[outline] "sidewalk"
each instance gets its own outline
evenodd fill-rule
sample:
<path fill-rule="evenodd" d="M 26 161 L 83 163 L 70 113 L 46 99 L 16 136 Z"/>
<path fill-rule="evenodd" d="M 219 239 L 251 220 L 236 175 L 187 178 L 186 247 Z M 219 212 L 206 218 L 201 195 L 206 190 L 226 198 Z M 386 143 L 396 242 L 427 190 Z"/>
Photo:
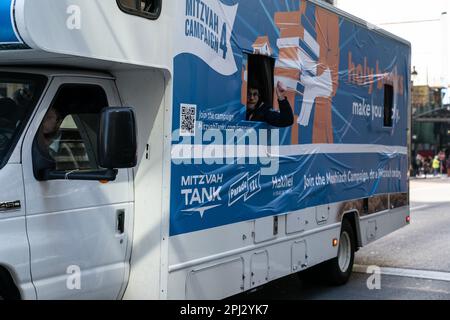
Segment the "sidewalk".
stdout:
<path fill-rule="evenodd" d="M 450 180 L 450 178 L 446 175 L 448 174 L 439 174 L 436 176 L 435 176 L 432 174 L 426 174 L 428 175 L 423 175 L 412 177 L 410 176 L 409 180 L 428 180 L 435 179 Z"/>

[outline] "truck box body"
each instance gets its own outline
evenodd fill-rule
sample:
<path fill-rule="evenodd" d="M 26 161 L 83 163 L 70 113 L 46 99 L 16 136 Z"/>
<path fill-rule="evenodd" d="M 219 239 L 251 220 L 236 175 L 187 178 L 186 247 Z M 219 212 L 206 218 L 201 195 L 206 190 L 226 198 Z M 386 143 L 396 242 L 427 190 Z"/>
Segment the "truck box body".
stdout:
<path fill-rule="evenodd" d="M 338 249 L 332 242 L 340 237 L 343 219 L 351 219 L 359 248 L 406 225 L 409 213 L 408 158 L 408 139 L 410 96 L 410 44 L 320 1 L 201 0 L 162 1 L 159 15 L 132 14 L 126 0 L 9 0 L 0 4 L 0 95 L 10 98 L 18 85 L 33 88 L 36 100 L 16 131 L 13 143 L 1 152 L 3 164 L 0 170 L 0 201 L 7 210 L 0 209 L 0 243 L 16 243 L 12 246 L 0 245 L 0 269 L 11 276 L 22 298 L 31 299 L 119 299 L 218 299 L 231 296 L 337 257 Z M 131 106 L 135 112 L 138 131 L 138 164 L 134 168 L 118 170 L 117 180 L 111 182 L 59 180 L 39 182 L 33 173 L 35 156 L 33 147 L 43 119 L 67 85 L 83 90 L 86 86 L 102 88 L 109 106 Z M 264 101 L 278 111 L 275 89 L 279 81 L 287 88 L 287 99 L 294 115 L 293 124 L 282 129 L 263 122 L 247 121 L 247 92 L 257 81 Z M 83 137 L 96 135 L 78 124 L 86 120 L 90 110 L 69 113 L 74 122 L 64 121 L 65 135 L 74 135 L 77 127 L 84 161 L 97 157 Z M 17 207 L 7 207 L 17 199 Z"/>

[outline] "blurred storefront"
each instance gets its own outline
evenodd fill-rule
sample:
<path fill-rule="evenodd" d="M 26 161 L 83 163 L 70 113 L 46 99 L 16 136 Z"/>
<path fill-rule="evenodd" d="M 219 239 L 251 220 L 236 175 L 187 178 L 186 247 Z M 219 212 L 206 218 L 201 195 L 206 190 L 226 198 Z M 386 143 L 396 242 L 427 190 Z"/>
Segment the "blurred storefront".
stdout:
<path fill-rule="evenodd" d="M 426 157 L 437 155 L 441 150 L 446 151 L 448 157 L 450 150 L 450 105 L 447 100 L 448 89 L 435 87 L 423 86 L 414 86 L 412 92 L 412 143 L 411 147 L 413 156 L 420 154 Z"/>

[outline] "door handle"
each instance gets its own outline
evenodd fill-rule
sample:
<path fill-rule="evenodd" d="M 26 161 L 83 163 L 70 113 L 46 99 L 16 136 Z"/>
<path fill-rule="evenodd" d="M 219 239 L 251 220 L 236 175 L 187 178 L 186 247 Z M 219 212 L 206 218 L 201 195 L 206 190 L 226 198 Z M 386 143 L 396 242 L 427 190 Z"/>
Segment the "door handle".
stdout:
<path fill-rule="evenodd" d="M 117 230 L 118 234 L 124 234 L 125 222 L 125 210 L 123 209 L 119 209 L 121 210 L 117 210 Z"/>
<path fill-rule="evenodd" d="M 1 202 L 0 205 L 0 212 L 3 212 L 8 211 L 21 209 L 21 203 L 18 199 L 17 201 L 7 202 Z"/>

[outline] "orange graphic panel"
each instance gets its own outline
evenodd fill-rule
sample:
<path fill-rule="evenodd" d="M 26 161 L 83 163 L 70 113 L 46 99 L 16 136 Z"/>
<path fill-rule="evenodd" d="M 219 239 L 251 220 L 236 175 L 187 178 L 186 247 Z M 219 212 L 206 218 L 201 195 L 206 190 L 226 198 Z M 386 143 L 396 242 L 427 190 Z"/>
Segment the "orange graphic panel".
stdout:
<path fill-rule="evenodd" d="M 331 70 L 332 82 L 332 93 L 331 97 L 318 97 L 316 100 L 316 106 L 314 119 L 313 136 L 313 143 L 325 143 L 330 144 L 334 143 L 333 127 L 332 122 L 332 99 L 336 94 L 339 84 L 339 74 L 340 48 L 339 19 L 337 15 L 321 8 L 316 8 L 316 19 L 317 41 L 320 47 L 320 53 L 317 73 L 319 77 L 327 69 Z"/>
<path fill-rule="evenodd" d="M 322 8 L 316 7 L 315 18 L 316 22 L 315 27 L 316 39 L 311 39 L 311 35 L 305 40 L 305 29 L 302 23 L 302 17 L 306 14 L 308 2 L 300 0 L 300 11 L 288 12 L 276 12 L 274 18 L 276 26 L 280 29 L 280 37 L 278 41 L 279 53 L 279 57 L 275 71 L 275 78 L 281 78 L 292 84 L 291 87 L 295 90 L 294 85 L 298 82 L 302 83 L 302 66 L 305 62 L 300 60 L 301 54 L 300 41 L 308 41 L 320 49 L 318 53 L 318 59 L 315 70 L 317 79 L 326 72 L 331 73 L 331 84 L 329 81 L 329 75 L 327 85 L 330 86 L 331 96 L 315 96 L 313 101 L 315 109 L 312 129 L 313 133 L 312 143 L 334 143 L 332 119 L 332 99 L 335 95 L 339 85 L 339 63 L 340 59 L 339 36 L 339 20 L 338 16 Z M 292 129 L 292 144 L 298 144 L 301 131 L 297 122 L 298 116 L 296 115 L 296 120 Z M 288 99 L 292 107 L 295 109 L 296 92 L 290 92 Z M 315 88 L 307 88 L 313 92 Z M 315 84 L 314 80 L 307 83 Z M 324 85 L 318 81 L 318 86 Z"/>

